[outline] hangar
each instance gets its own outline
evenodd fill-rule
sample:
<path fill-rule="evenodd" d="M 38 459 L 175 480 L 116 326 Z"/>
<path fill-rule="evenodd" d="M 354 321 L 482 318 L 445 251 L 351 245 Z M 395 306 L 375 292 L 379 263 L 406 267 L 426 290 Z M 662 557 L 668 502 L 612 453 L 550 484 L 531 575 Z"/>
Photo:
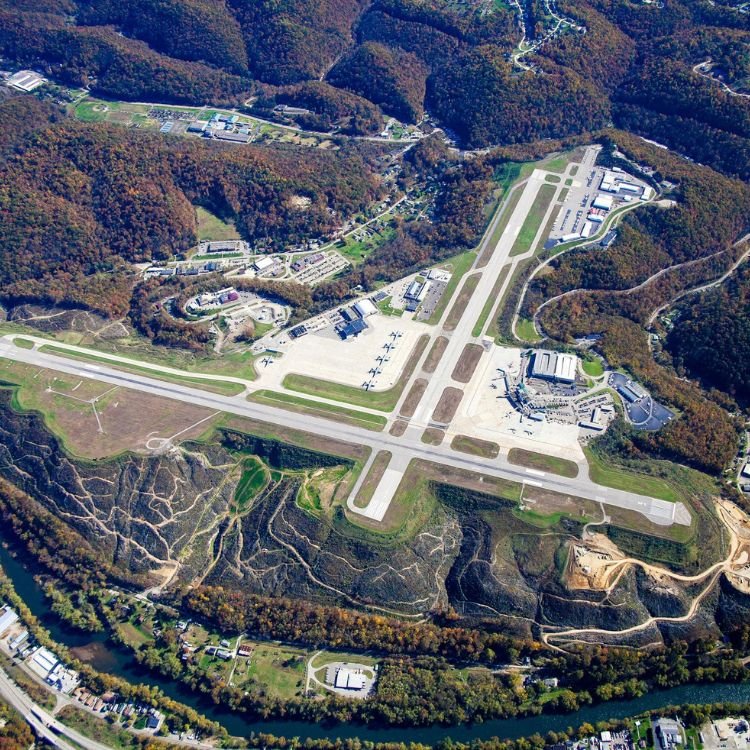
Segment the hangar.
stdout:
<path fill-rule="evenodd" d="M 577 359 L 574 355 L 545 350 L 539 350 L 534 352 L 531 370 L 531 377 L 562 382 L 571 383 L 575 382 L 577 365 Z"/>

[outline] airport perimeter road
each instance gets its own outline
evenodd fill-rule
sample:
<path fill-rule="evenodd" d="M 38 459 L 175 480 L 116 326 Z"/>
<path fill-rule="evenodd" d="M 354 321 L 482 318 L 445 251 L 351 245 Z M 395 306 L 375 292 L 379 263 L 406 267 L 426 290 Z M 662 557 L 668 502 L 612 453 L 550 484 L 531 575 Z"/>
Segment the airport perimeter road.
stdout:
<path fill-rule="evenodd" d="M 447 445 L 431 446 L 407 434 L 400 437 L 379 433 L 314 416 L 287 411 L 273 406 L 249 402 L 242 396 L 222 396 L 185 385 L 165 382 L 145 375 L 126 373 L 104 364 L 84 364 L 52 354 L 16 346 L 9 337 L 0 339 L 0 357 L 77 376 L 100 381 L 165 398 L 191 403 L 200 406 L 353 444 L 365 445 L 371 449 L 373 455 L 382 449 L 399 456 L 399 466 L 406 466 L 412 459 L 419 459 L 572 495 L 622 508 L 638 511 L 657 524 L 668 525 L 675 523 L 686 525 L 691 523 L 690 513 L 682 503 L 673 503 L 599 486 L 584 477 L 570 479 L 520 468 L 509 464 L 503 459 L 488 459 L 455 452 Z M 381 521 L 392 497 L 384 493 L 366 509 L 354 508 L 352 494 L 349 507 L 356 512 Z"/>

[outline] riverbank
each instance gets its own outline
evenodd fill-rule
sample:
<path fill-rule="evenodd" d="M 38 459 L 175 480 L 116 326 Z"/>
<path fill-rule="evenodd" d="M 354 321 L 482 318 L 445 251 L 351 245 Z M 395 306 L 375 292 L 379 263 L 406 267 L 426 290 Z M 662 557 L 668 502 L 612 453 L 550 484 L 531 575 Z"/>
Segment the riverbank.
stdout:
<path fill-rule="evenodd" d="M 160 688 L 167 696 L 183 703 L 222 725 L 233 736 L 244 737 L 260 734 L 317 739 L 357 739 L 376 743 L 403 742 L 405 735 L 411 741 L 427 745 L 435 745 L 448 739 L 461 742 L 493 738 L 516 739 L 536 733 L 562 731 L 568 727 L 614 719 L 624 719 L 647 711 L 688 703 L 750 702 L 750 683 L 685 685 L 667 690 L 655 691 L 637 699 L 602 703 L 565 714 L 543 714 L 538 716 L 492 720 L 482 724 L 447 727 L 438 725 L 406 729 L 402 727 L 375 727 L 350 724 L 327 724 L 301 721 L 251 720 L 238 713 L 218 707 L 207 699 L 197 695 L 179 683 L 154 674 L 136 663 L 130 651 L 111 642 L 105 633 L 87 634 L 67 628 L 52 611 L 28 561 L 12 555 L 7 547 L 0 543 L 0 564 L 32 612 L 50 632 L 54 640 L 74 650 L 78 657 L 98 671 L 108 673 L 132 683 L 143 683 Z"/>

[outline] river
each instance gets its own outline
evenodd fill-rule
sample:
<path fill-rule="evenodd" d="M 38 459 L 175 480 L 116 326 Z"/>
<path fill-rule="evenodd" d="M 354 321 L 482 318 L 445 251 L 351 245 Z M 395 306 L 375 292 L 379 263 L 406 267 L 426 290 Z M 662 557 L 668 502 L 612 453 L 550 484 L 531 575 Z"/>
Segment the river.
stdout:
<path fill-rule="evenodd" d="M 54 640 L 74 650 L 78 657 L 99 671 L 109 673 L 135 683 L 143 682 L 160 687 L 165 694 L 194 708 L 209 718 L 222 724 L 231 735 L 247 736 L 254 732 L 288 737 L 337 738 L 357 738 L 379 742 L 420 742 L 431 746 L 448 737 L 458 741 L 496 737 L 512 739 L 552 730 L 559 731 L 588 722 L 593 724 L 602 720 L 624 718 L 649 710 L 686 703 L 708 703 L 726 701 L 750 702 L 750 683 L 728 684 L 685 685 L 667 690 L 654 691 L 640 698 L 627 701 L 611 701 L 567 714 L 545 714 L 537 717 L 500 719 L 474 725 L 447 727 L 439 725 L 416 728 L 397 728 L 375 727 L 351 724 L 326 724 L 289 720 L 250 720 L 240 714 L 216 707 L 212 702 L 190 691 L 179 683 L 154 674 L 137 664 L 128 650 L 110 642 L 105 634 L 84 633 L 68 627 L 53 613 L 25 558 L 11 555 L 5 545 L 0 542 L 0 563 L 24 601 L 50 632 Z"/>

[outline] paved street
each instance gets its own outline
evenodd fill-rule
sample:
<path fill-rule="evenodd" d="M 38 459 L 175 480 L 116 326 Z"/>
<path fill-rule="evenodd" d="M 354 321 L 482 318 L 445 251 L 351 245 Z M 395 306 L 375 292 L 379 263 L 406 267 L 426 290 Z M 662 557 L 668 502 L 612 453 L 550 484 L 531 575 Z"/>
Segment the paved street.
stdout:
<path fill-rule="evenodd" d="M 108 746 L 97 742 L 62 724 L 46 711 L 37 705 L 0 669 L 0 696 L 10 705 L 21 714 L 34 730 L 37 735 L 47 740 L 50 744 L 63 750 L 77 750 L 82 747 L 86 750 L 111 750 Z"/>

